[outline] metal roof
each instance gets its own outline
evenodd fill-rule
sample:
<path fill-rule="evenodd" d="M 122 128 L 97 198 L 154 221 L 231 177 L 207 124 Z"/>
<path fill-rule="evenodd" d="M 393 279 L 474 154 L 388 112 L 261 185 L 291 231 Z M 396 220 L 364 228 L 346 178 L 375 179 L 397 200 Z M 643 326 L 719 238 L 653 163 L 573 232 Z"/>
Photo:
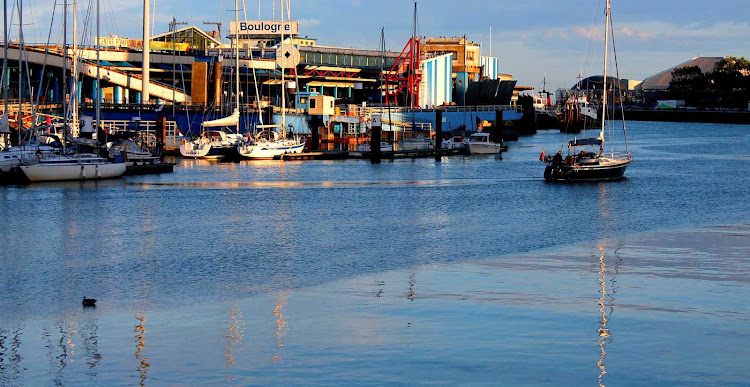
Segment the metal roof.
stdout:
<path fill-rule="evenodd" d="M 715 64 L 725 58 L 721 57 L 697 57 L 688 61 L 665 70 L 645 79 L 639 87 L 645 90 L 665 90 L 669 88 L 669 84 L 672 79 L 672 73 L 676 68 L 698 66 L 704 74 L 713 71 Z"/>

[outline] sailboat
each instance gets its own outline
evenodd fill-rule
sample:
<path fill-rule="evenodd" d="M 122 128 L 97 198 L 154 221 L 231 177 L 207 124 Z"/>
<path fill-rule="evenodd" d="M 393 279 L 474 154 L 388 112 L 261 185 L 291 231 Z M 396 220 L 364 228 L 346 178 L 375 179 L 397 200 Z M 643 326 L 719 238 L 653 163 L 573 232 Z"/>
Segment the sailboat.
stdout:
<path fill-rule="evenodd" d="M 106 158 L 96 154 L 88 153 L 79 153 L 71 155 L 66 155 L 66 149 L 65 145 L 68 140 L 76 141 L 69 132 L 70 128 L 68 121 L 68 110 L 64 109 L 64 121 L 63 125 L 64 135 L 62 139 L 63 154 L 34 160 L 33 162 L 19 166 L 30 182 L 102 179 L 121 177 L 127 168 L 124 163 L 110 163 Z M 67 11 L 68 4 L 67 0 L 64 3 L 64 44 L 63 58 L 67 59 Z M 67 106 L 70 110 L 71 115 L 75 117 L 76 100 L 72 99 L 71 103 Z M 67 60 L 63 60 L 63 70 L 66 80 L 68 75 Z M 77 60 L 73 59 L 74 73 L 77 74 L 78 70 Z M 80 143 L 87 143 L 86 139 L 80 139 Z M 74 25 L 74 41 L 77 32 Z M 76 96 L 72 92 L 70 96 Z M 72 125 L 78 125 L 75 121 Z"/>
<path fill-rule="evenodd" d="M 231 115 L 215 120 L 205 121 L 201 124 L 202 130 L 201 135 L 196 139 L 192 141 L 183 140 L 179 147 L 182 157 L 216 159 L 237 157 L 237 147 L 243 138 L 239 133 L 240 116 L 239 107 L 239 100 L 240 96 L 239 87 L 239 64 L 238 45 L 235 41 L 235 108 Z M 236 19 L 238 19 L 238 1 L 235 0 L 235 11 Z M 230 127 L 235 127 L 234 133 L 230 130 L 226 131 L 222 129 Z"/>
<path fill-rule="evenodd" d="M 236 156 L 236 147 L 242 136 L 238 134 L 239 126 L 239 109 L 235 108 L 234 112 L 230 115 L 216 120 L 205 121 L 201 124 L 202 130 L 201 134 L 197 139 L 190 141 L 183 140 L 180 145 L 180 152 L 183 157 L 212 159 L 229 158 Z M 223 128 L 235 126 L 237 129 L 234 133 L 225 131 Z"/>
<path fill-rule="evenodd" d="M 302 153 L 305 145 L 299 138 L 288 138 L 286 128 L 286 90 L 285 72 L 286 66 L 280 66 L 282 77 L 281 87 L 282 113 L 281 124 L 275 125 L 256 125 L 256 129 L 262 129 L 257 135 L 248 137 L 246 141 L 237 145 L 237 152 L 244 158 L 266 160 L 280 157 L 285 154 L 289 154 Z M 237 66 L 239 66 L 238 48 L 239 42 L 239 33 L 235 38 L 235 53 Z M 281 22 L 284 23 L 284 4 L 287 0 L 281 1 Z M 291 44 L 291 35 L 289 38 L 289 43 L 286 42 L 282 33 L 280 41 L 282 47 L 287 44 Z M 239 82 L 236 89 L 239 90 Z"/>
<path fill-rule="evenodd" d="M 604 57 L 602 104 L 602 110 L 601 125 L 598 137 L 590 138 L 576 138 L 568 142 L 568 154 L 564 160 L 560 152 L 553 157 L 539 157 L 547 163 L 544 173 L 545 180 L 556 182 L 577 182 L 619 180 L 623 179 L 627 166 L 631 164 L 633 160 L 627 146 L 627 137 L 625 127 L 624 114 L 622 114 L 622 126 L 625 142 L 625 154 L 618 154 L 613 151 L 605 154 L 605 131 L 607 123 L 607 115 L 608 111 L 607 100 L 609 91 L 607 80 L 609 42 L 611 30 L 611 1 L 607 0 L 605 12 Z M 614 58 L 616 64 L 616 54 Z"/>

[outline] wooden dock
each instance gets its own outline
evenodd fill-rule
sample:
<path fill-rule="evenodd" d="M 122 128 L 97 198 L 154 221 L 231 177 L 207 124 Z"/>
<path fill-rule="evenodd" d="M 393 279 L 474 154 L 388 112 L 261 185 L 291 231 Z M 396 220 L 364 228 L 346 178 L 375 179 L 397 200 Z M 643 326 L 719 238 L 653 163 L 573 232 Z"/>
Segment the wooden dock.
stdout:
<path fill-rule="evenodd" d="M 427 158 L 462 155 L 468 155 L 468 154 L 466 149 L 426 149 L 422 150 L 412 150 L 390 151 L 385 151 L 381 152 L 380 157 L 382 159 L 393 159 L 416 158 Z M 349 158 L 364 159 L 372 159 L 372 152 L 350 151 L 349 154 Z"/>
<path fill-rule="evenodd" d="M 151 174 L 172 173 L 175 165 L 174 163 L 164 162 L 158 162 L 160 163 L 150 164 L 128 165 L 127 164 L 124 176 L 142 175 Z"/>
<path fill-rule="evenodd" d="M 316 151 L 307 153 L 293 154 L 285 154 L 277 158 L 280 160 L 333 160 L 356 159 L 372 159 L 372 154 L 368 151 Z M 424 150 L 412 150 L 381 152 L 380 159 L 428 158 L 433 157 L 451 156 L 462 155 L 469 155 L 465 149 L 428 149 Z"/>

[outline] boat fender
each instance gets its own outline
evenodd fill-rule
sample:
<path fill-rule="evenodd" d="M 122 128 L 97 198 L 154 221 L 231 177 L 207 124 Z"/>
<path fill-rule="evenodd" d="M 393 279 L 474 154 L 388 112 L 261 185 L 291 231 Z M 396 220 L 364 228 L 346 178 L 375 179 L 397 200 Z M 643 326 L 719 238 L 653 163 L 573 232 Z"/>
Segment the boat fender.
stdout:
<path fill-rule="evenodd" d="M 182 140 L 181 138 L 181 143 L 182 145 L 186 144 L 186 140 L 183 138 Z"/>
<path fill-rule="evenodd" d="M 85 168 L 84 170 L 84 165 L 81 165 L 81 178 L 85 180 L 86 179 Z"/>
<path fill-rule="evenodd" d="M 97 165 L 95 166 L 96 174 L 97 178 L 100 179 L 101 179 L 101 173 L 99 169 L 99 165 Z"/>

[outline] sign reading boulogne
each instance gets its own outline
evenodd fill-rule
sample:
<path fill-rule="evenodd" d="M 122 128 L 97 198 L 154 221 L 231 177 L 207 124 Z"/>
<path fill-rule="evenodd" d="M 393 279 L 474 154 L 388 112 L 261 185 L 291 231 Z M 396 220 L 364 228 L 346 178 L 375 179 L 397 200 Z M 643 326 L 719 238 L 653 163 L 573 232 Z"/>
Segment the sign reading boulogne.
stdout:
<path fill-rule="evenodd" d="M 252 37 L 272 37 L 282 35 L 298 35 L 299 31 L 299 21 L 290 21 L 286 22 L 274 21 L 238 21 L 240 22 L 230 21 L 230 35 L 235 35 L 237 34 Z"/>

